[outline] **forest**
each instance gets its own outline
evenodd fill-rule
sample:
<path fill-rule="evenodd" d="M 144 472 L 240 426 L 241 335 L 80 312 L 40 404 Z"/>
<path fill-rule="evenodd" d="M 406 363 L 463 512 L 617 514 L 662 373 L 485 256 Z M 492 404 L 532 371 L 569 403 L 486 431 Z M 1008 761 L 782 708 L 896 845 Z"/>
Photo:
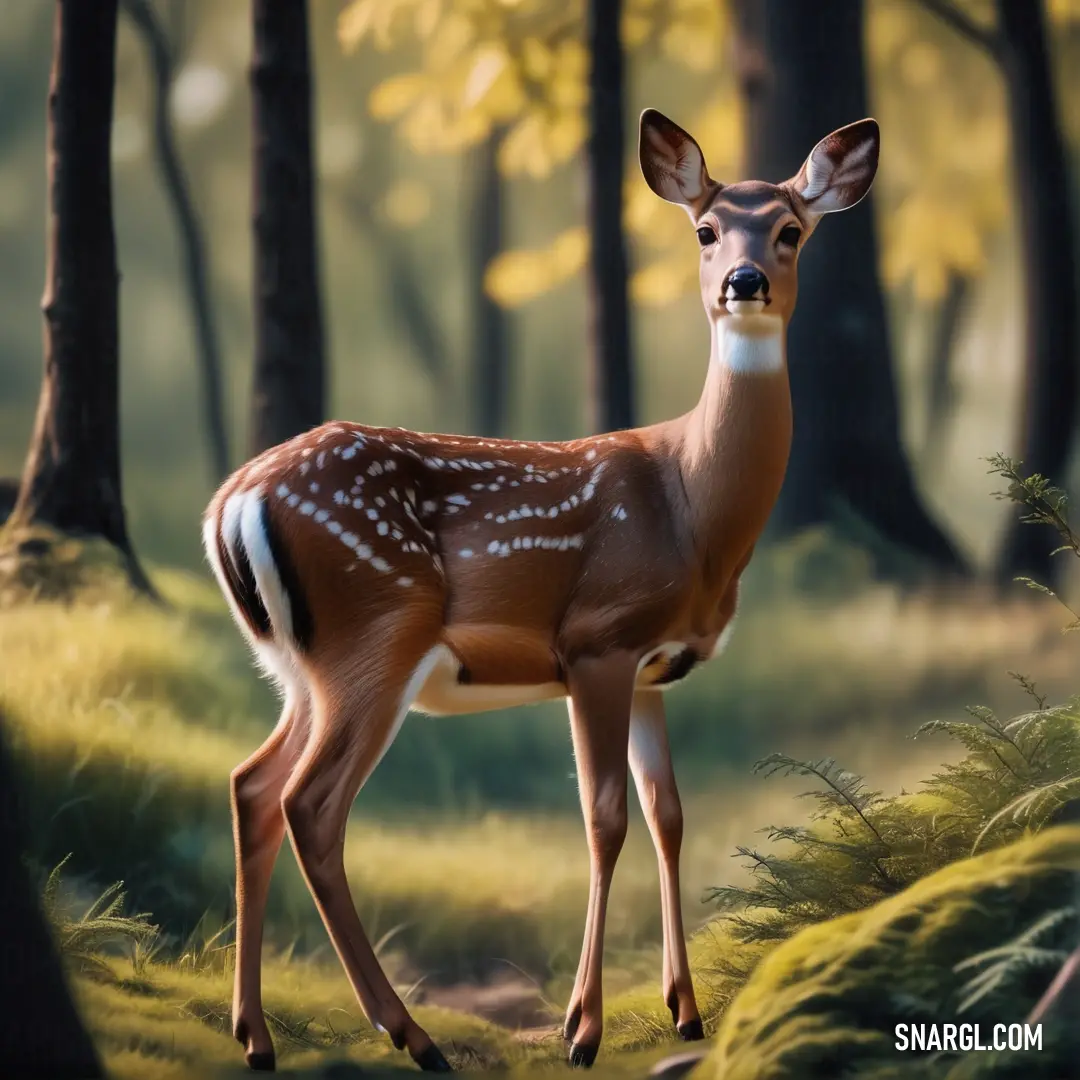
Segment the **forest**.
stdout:
<path fill-rule="evenodd" d="M 1080 0 L 256 0 L 0 0 L 0 913 L 8 933 L 0 951 L 0 1073 L 28 1077 L 233 1076 L 274 1067 L 287 1075 L 346 1077 L 430 1069 L 525 1074 L 576 1064 L 621 1078 L 1066 1077 L 1080 1056 L 1072 1015 L 1080 1004 L 1080 688 L 1076 684 L 1080 527 L 1069 515 L 1080 477 Z M 411 714 L 353 805 L 342 852 L 349 888 L 383 983 L 433 1039 L 422 1052 L 381 1028 L 320 918 L 309 868 L 284 843 L 259 930 L 263 1031 L 253 1038 L 239 990 L 235 771 L 268 738 L 282 708 L 247 648 L 203 552 L 202 513 L 234 469 L 329 420 L 493 442 L 519 451 L 664 422 L 693 410 L 712 365 L 698 272 L 704 241 L 650 175 L 646 110 L 657 110 L 692 134 L 718 183 L 793 178 L 825 135 L 872 116 L 881 132 L 871 194 L 824 220 L 798 260 L 798 302 L 785 339 L 793 434 L 782 487 L 742 580 L 731 646 L 666 695 L 666 731 L 680 792 L 681 893 L 673 886 L 700 1018 L 688 1025 L 672 985 L 670 885 L 654 820 L 631 792 L 629 826 L 599 933 L 606 960 L 589 1053 L 575 1043 L 596 893 L 595 823 L 582 826 L 581 753 L 562 701 L 441 718 Z M 1041 1026 L 1041 1048 L 899 1053 L 891 1034 L 899 1022 Z M 669 523 L 631 516 L 626 530 L 640 551 L 652 550 Z M 560 587 L 537 576 L 530 596 Z"/>

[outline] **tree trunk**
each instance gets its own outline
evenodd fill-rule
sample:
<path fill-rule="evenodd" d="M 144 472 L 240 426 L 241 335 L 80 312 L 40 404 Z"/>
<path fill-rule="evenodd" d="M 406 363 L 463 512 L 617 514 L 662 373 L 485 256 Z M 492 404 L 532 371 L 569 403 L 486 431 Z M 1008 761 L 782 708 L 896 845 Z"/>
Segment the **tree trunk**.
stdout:
<path fill-rule="evenodd" d="M 1077 310 L 1076 224 L 1064 143 L 1052 82 L 1043 4 L 996 0 L 1001 63 L 1007 88 L 1015 195 L 1021 235 L 1025 329 L 1025 380 L 1022 409 L 1021 453 L 1026 474 L 1038 472 L 1063 485 L 1076 424 L 1080 341 Z M 1049 554 L 1058 544 L 1051 528 L 1024 523 L 1015 518 L 1007 533 L 999 561 L 999 575 L 1006 580 L 1023 573 L 1053 586 L 1061 566 Z"/>
<path fill-rule="evenodd" d="M 508 315 L 484 290 L 484 276 L 488 266 L 504 247 L 503 228 L 504 217 L 502 181 L 497 166 L 500 133 L 494 131 L 478 148 L 473 157 L 472 260 L 470 290 L 473 307 L 472 320 L 472 354 L 476 411 L 474 424 L 477 435 L 502 436 L 507 434 L 510 387 L 510 368 Z"/>
<path fill-rule="evenodd" d="M 956 393 L 953 371 L 957 337 L 966 303 L 971 290 L 971 279 L 965 275 L 951 271 L 945 295 L 941 303 L 933 333 L 928 364 L 926 429 L 922 452 L 925 461 L 931 466 L 942 451 L 947 426 L 955 407 Z"/>
<path fill-rule="evenodd" d="M 800 258 L 800 300 L 789 330 L 790 375 L 795 419 L 794 441 L 786 482 L 771 524 L 780 535 L 833 520 L 838 503 L 846 504 L 888 541 L 949 572 L 964 572 L 964 561 L 922 504 L 901 439 L 899 415 L 884 302 L 876 272 L 878 255 L 871 199 L 864 206 L 828 218 Z M 748 116 L 747 176 L 779 183 L 795 173 L 813 146 L 830 131 L 868 115 L 863 53 L 864 4 L 855 0 L 821 0 L 814 4 L 793 4 L 778 0 L 736 0 L 737 59 Z"/>
<path fill-rule="evenodd" d="M 44 296 L 44 376 L 32 439 L 11 526 L 19 528 L 41 523 L 69 533 L 105 538 L 125 555 L 133 584 L 146 591 L 152 590 L 136 559 L 128 536 L 122 499 L 119 419 L 118 274 L 112 210 L 110 147 L 114 84 L 118 0 L 75 3 L 58 0 L 55 11 L 54 46 L 47 110 L 48 234 L 46 281 Z"/>
<path fill-rule="evenodd" d="M 590 326 L 592 365 L 592 423 L 595 430 L 606 431 L 628 428 L 634 425 L 635 400 L 628 299 L 628 262 L 623 227 L 623 176 L 625 164 L 623 58 L 620 36 L 621 0 L 589 0 L 587 7 L 587 43 L 589 51 L 589 131 L 586 149 L 588 216 L 590 236 L 589 275 L 591 311 Z"/>
<path fill-rule="evenodd" d="M 159 18 L 147 0 L 123 0 L 125 9 L 145 43 L 155 85 L 154 124 L 155 152 L 167 196 L 172 206 L 183 251 L 186 283 L 202 379 L 204 420 L 210 456 L 211 478 L 216 485 L 229 471 L 228 437 L 223 397 L 220 347 L 215 329 L 209 292 L 208 269 L 202 232 L 179 157 L 169 112 L 169 94 L 173 78 L 174 62 L 171 48 Z"/>
<path fill-rule="evenodd" d="M 17 796 L 18 788 L 0 725 L 0 926 L 5 927 L 0 939 L 0 998 L 5 1003 L 0 1018 L 0 1068 L 5 1076 L 36 1080 L 89 1080 L 104 1076 L 98 1057 L 74 1006 L 55 946 L 22 859 L 22 844 L 26 831 Z"/>
<path fill-rule="evenodd" d="M 322 317 L 320 306 L 312 151 L 312 79 L 310 74 L 307 7 L 305 0 L 253 0 L 253 58 L 251 70 L 254 166 L 253 216 L 255 248 L 254 284 L 255 334 L 252 452 L 256 453 L 318 425 L 324 418 L 326 387 Z"/>

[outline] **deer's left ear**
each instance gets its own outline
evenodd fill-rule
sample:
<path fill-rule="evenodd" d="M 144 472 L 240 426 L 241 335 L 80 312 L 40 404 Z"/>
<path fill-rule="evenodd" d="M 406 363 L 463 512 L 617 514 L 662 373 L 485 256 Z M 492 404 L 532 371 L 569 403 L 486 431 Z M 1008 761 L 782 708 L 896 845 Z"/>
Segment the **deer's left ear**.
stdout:
<path fill-rule="evenodd" d="M 857 204 L 869 191 L 877 170 L 880 144 L 878 121 L 868 118 L 838 129 L 820 141 L 811 152 L 799 172 L 788 184 L 813 216 L 847 209 Z"/>

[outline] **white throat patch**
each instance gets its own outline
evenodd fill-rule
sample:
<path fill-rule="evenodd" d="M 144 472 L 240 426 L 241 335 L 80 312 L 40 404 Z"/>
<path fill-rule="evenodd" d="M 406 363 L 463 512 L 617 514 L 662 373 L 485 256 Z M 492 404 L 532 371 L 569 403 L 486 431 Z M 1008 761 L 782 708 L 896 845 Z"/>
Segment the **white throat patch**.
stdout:
<path fill-rule="evenodd" d="M 712 323 L 714 361 L 733 372 L 741 374 L 768 374 L 780 371 L 784 363 L 783 327 L 779 317 L 767 315 L 746 315 L 714 319 Z"/>

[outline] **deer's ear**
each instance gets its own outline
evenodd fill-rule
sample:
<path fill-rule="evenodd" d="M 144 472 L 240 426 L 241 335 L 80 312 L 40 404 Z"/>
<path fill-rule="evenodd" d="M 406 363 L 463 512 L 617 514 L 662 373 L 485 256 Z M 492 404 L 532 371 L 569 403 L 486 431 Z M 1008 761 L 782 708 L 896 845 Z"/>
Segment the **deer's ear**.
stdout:
<path fill-rule="evenodd" d="M 811 152 L 798 173 L 787 185 L 800 199 L 811 214 L 816 215 L 847 209 L 857 204 L 869 191 L 877 170 L 880 142 L 879 127 L 876 120 L 868 118 L 838 129 L 820 141 Z"/>
<path fill-rule="evenodd" d="M 656 110 L 647 109 L 641 114 L 639 133 L 639 161 L 644 178 L 652 190 L 663 199 L 684 206 L 693 216 L 707 195 L 718 186 L 709 177 L 701 149 L 693 138 L 679 126 Z"/>

